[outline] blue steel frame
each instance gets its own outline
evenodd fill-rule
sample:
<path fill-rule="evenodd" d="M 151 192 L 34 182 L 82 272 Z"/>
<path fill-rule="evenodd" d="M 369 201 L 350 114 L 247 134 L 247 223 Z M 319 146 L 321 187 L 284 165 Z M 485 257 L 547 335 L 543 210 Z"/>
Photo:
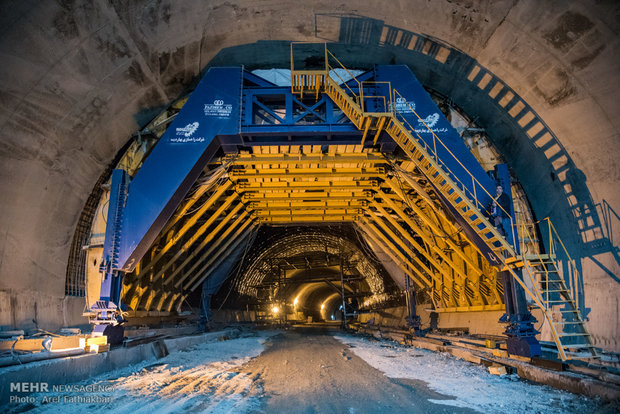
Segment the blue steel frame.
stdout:
<path fill-rule="evenodd" d="M 97 325 L 117 324 L 122 318 L 118 319 L 118 310 L 120 306 L 120 298 L 122 287 L 123 272 L 118 270 L 119 248 L 124 206 L 127 198 L 127 188 L 129 181 L 128 174 L 123 170 L 115 169 L 112 174 L 109 199 L 108 204 L 107 221 L 103 251 L 103 257 L 99 269 L 103 276 L 101 284 L 100 299 L 92 306 L 91 310 L 95 317 L 90 320 Z M 103 332 L 106 326 L 96 326 L 95 331 Z"/>
<path fill-rule="evenodd" d="M 105 254 L 107 267 L 103 271 L 108 276 L 102 284 L 101 305 L 107 311 L 120 304 L 120 289 L 124 272 L 132 271 L 166 223 L 204 168 L 220 149 L 226 152 L 236 152 L 240 146 L 265 145 L 299 145 L 360 144 L 362 133 L 333 102 L 325 93 L 315 96 L 309 92 L 303 99 L 292 93 L 290 87 L 279 87 L 240 68 L 212 68 L 207 73 L 129 185 L 128 199 L 112 198 L 109 206 L 118 205 L 106 229 Z M 449 170 L 458 177 L 473 174 L 478 181 L 469 191 L 483 193 L 475 186 L 481 186 L 493 195 L 496 185 L 469 151 L 458 134 L 443 115 L 410 70 L 404 66 L 378 66 L 346 84 L 352 89 L 361 86 L 365 91 L 361 94 L 372 98 L 364 103 L 368 111 L 386 112 L 396 110 L 399 117 L 413 125 L 417 124 L 418 119 L 413 110 L 423 119 L 428 119 L 429 126 L 446 143 L 450 145 L 449 152 L 457 157 L 441 156 L 444 149 L 436 148 L 441 159 L 449 160 Z M 395 108 L 386 108 L 373 100 L 372 96 L 390 94 L 392 87 L 398 89 L 406 102 L 394 102 Z M 113 191 L 122 195 L 127 185 L 127 176 L 115 170 L 113 177 Z M 392 152 L 397 146 L 385 132 L 378 141 L 382 152 Z M 464 226 L 476 244 L 485 252 L 490 249 L 472 230 Z M 420 127 L 421 139 L 431 142 L 426 130 Z M 507 170 L 501 169 L 499 174 L 503 180 L 507 180 Z M 375 86 L 364 86 L 364 81 L 376 80 Z M 519 329 L 515 336 L 520 337 L 523 330 Z M 515 313 L 515 309 L 507 310 L 508 315 Z M 445 199 L 443 204 L 450 208 L 450 204 Z M 372 145 L 372 140 L 367 140 L 366 146 Z M 487 257 L 494 258 L 490 251 Z"/>
<path fill-rule="evenodd" d="M 294 142 L 309 145 L 338 144 L 358 144 L 361 140 L 361 133 L 335 105 L 328 97 L 322 94 L 316 100 L 313 95 L 302 100 L 291 92 L 290 87 L 259 87 L 255 88 L 243 88 L 243 107 L 240 132 L 241 141 L 242 145 L 250 146 L 255 145 L 289 145 Z"/>

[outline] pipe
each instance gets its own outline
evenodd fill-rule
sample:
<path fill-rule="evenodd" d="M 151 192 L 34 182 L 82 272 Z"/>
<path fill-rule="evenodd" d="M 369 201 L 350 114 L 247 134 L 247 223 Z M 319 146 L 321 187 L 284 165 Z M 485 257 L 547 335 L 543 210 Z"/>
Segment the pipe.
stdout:
<path fill-rule="evenodd" d="M 0 367 L 2 367 L 32 362 L 43 360 L 80 355 L 86 352 L 85 351 L 84 348 L 70 348 L 65 350 L 57 351 L 45 351 L 37 353 L 28 354 L 20 356 L 15 356 L 0 358 Z"/>

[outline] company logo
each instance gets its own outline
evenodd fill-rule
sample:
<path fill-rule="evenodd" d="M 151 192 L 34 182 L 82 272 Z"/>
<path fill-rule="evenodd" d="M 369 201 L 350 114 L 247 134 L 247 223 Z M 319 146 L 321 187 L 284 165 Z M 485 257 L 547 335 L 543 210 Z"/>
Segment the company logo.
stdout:
<path fill-rule="evenodd" d="M 49 384 L 46 382 L 10 382 L 10 392 L 19 392 L 23 393 L 32 392 L 49 392 Z"/>
<path fill-rule="evenodd" d="M 209 117 L 226 118 L 230 117 L 233 109 L 232 104 L 225 104 L 224 100 L 220 99 L 215 99 L 212 104 L 204 104 L 204 112 L 205 116 Z"/>
<path fill-rule="evenodd" d="M 394 106 L 396 111 L 402 113 L 411 113 L 415 110 L 416 106 L 414 101 L 408 101 L 401 97 L 397 97 L 395 100 Z"/>
<path fill-rule="evenodd" d="M 418 119 L 418 121 L 419 127 L 423 127 L 425 123 L 428 128 L 432 128 L 436 125 L 440 118 L 440 117 L 439 113 L 433 113 L 422 120 L 422 119 Z"/>
<path fill-rule="evenodd" d="M 195 133 L 199 126 L 199 122 L 193 122 L 181 128 L 176 128 L 176 134 L 178 135 L 182 135 L 186 137 L 190 137 Z"/>

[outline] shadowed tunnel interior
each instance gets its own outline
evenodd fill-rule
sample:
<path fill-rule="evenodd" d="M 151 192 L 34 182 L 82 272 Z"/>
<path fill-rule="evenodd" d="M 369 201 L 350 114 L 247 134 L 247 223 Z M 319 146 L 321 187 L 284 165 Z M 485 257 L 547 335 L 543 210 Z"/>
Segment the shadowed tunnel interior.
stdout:
<path fill-rule="evenodd" d="M 257 234 L 260 245 L 252 247 L 241 265 L 236 277 L 229 282 L 230 287 L 224 285 L 215 301 L 220 307 L 225 305 L 224 300 L 239 301 L 241 305 L 266 303 L 282 312 L 295 315 L 295 319 L 306 320 L 309 315 L 314 320 L 341 320 L 343 301 L 340 293 L 343 283 L 347 293 L 345 301 L 350 308 L 349 313 L 360 310 L 369 311 L 378 303 L 391 299 L 393 303 L 398 303 L 400 291 L 366 244 L 352 226 L 328 226 L 313 228 L 286 227 L 266 230 L 264 234 Z M 231 299 L 229 294 L 233 288 L 237 296 Z"/>

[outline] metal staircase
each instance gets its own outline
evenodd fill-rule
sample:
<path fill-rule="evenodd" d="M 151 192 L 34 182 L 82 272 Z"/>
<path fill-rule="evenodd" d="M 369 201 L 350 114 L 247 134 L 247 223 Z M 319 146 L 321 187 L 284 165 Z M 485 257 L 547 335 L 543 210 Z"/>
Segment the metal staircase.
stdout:
<path fill-rule="evenodd" d="M 518 257 L 526 273 L 531 280 L 531 286 L 543 305 L 543 310 L 548 322 L 550 318 L 550 328 L 559 353 L 564 360 L 569 357 L 580 358 L 592 356 L 598 357 L 597 351 L 585 326 L 585 321 L 578 306 L 580 273 L 565 247 L 551 221 L 547 218 L 541 223 L 539 228 L 547 233 L 549 244 L 549 254 L 538 253 L 529 255 L 525 254 Z M 521 228 L 522 234 L 526 234 L 530 239 L 535 237 L 527 228 Z M 565 270 L 561 271 L 561 263 L 565 264 Z"/>
<path fill-rule="evenodd" d="M 555 322 L 561 330 L 558 334 L 564 353 L 576 356 L 583 356 L 583 352 L 579 351 L 584 349 L 593 355 L 596 355 L 596 350 L 592 344 L 590 336 L 585 327 L 584 322 L 579 309 L 558 269 L 554 260 L 549 259 L 545 261 L 533 263 L 535 271 L 540 277 L 539 284 L 543 287 L 542 292 L 545 306 L 555 315 L 553 318 Z"/>
<path fill-rule="evenodd" d="M 383 130 L 388 133 L 427 178 L 444 204 L 466 227 L 468 238 L 479 239 L 474 242 L 491 264 L 501 270 L 509 271 L 536 306 L 541 309 L 550 329 L 561 359 L 566 360 L 570 356 L 584 356 L 578 351 L 585 349 L 592 357 L 597 355 L 578 308 L 558 270 L 559 266 L 555 254 L 530 256 L 519 255 L 513 246 L 517 245 L 516 240 L 508 241 L 489 220 L 485 215 L 486 201 L 494 198 L 445 143 L 433 131 L 401 94 L 387 82 L 358 81 L 325 46 L 325 70 L 295 70 L 293 62 L 293 44 L 291 44 L 291 92 L 301 95 L 312 93 L 318 98 L 320 92 L 327 94 L 359 130 L 363 131 L 362 144 L 370 131 L 374 132 L 374 144 Z M 432 139 L 423 139 L 407 119 L 402 109 L 416 117 L 418 122 L 430 132 Z M 376 111 L 378 105 L 373 105 L 373 111 L 364 110 L 369 99 L 376 99 L 383 89 L 385 108 L 383 112 Z M 343 80 L 334 69 L 345 70 L 351 79 Z M 516 229 L 515 223 L 511 221 L 511 229 Z M 576 272 L 576 267 L 572 263 L 571 271 Z M 336 66 L 330 65 L 330 61 L 336 62 Z M 370 83 L 375 84 L 371 92 Z"/>

